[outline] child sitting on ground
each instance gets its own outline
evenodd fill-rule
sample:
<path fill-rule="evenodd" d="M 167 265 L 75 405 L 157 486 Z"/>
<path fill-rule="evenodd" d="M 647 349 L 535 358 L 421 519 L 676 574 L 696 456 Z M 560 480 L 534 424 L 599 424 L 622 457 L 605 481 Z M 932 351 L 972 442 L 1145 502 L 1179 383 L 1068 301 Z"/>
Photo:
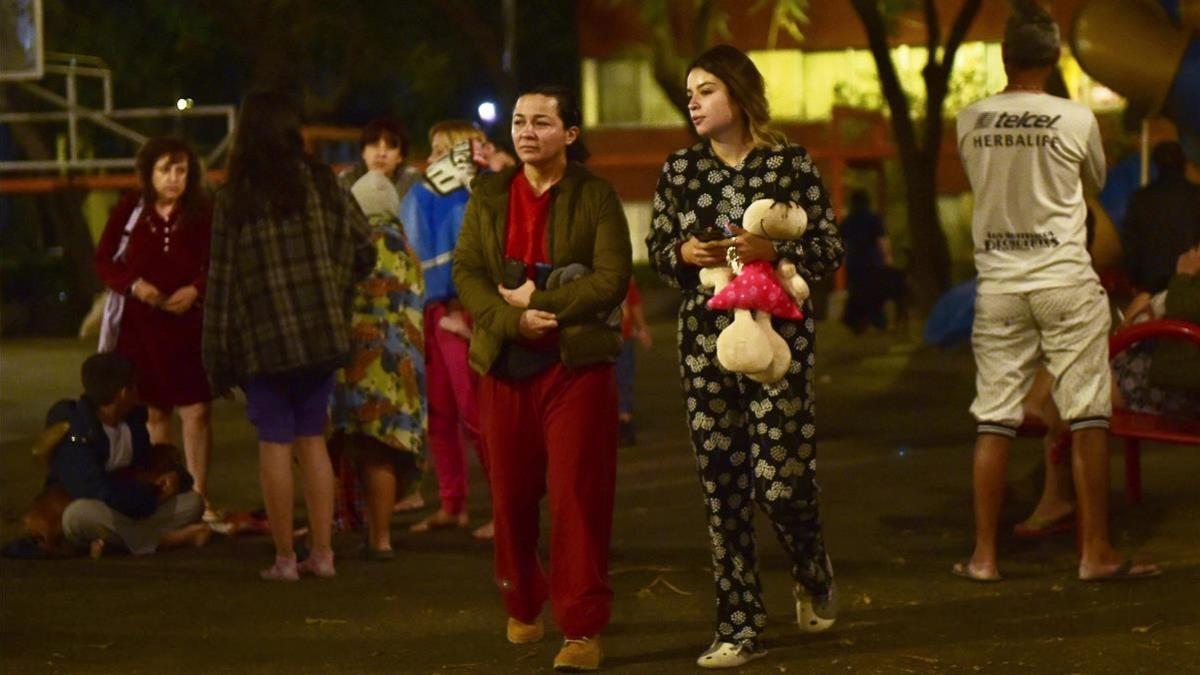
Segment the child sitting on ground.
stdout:
<path fill-rule="evenodd" d="M 52 539 L 56 536 L 45 509 L 62 504 L 61 537 L 78 549 L 88 549 L 93 557 L 99 557 L 107 547 L 120 546 L 137 556 L 153 553 L 159 548 L 205 545 L 213 532 L 201 521 L 205 500 L 192 489 L 192 478 L 176 457 L 168 457 L 167 446 L 152 446 L 146 427 L 147 410 L 139 405 L 131 361 L 116 353 L 100 353 L 87 358 L 82 366 L 83 396 L 77 400 L 61 400 L 52 407 L 47 420 L 48 431 L 62 434 L 50 449 L 49 470 L 45 488 L 36 500 L 30 515 L 49 526 L 44 538 Z"/>

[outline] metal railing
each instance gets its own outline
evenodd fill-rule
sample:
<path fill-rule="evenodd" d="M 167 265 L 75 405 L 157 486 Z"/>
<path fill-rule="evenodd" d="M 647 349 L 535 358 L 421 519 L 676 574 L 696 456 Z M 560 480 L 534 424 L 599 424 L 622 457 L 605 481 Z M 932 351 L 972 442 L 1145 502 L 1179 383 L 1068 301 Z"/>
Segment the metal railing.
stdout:
<path fill-rule="evenodd" d="M 24 172 L 133 168 L 136 149 L 149 138 L 117 120 L 164 119 L 191 117 L 223 117 L 225 121 L 225 135 L 204 159 L 205 164 L 211 166 L 230 146 L 236 121 L 236 108 L 231 105 L 170 106 L 114 109 L 112 91 L 112 71 L 98 58 L 81 55 L 47 52 L 44 74 L 64 76 L 65 95 L 61 95 L 36 82 L 16 81 L 11 84 L 61 109 L 45 111 L 0 113 L 0 123 L 60 123 L 65 121 L 67 125 L 67 156 L 52 160 L 0 160 L 0 172 Z M 108 158 L 86 158 L 80 156 L 79 122 L 89 122 L 130 142 L 134 150 L 128 157 Z M 79 104 L 79 78 L 99 80 L 102 94 L 102 105 L 99 110 Z"/>

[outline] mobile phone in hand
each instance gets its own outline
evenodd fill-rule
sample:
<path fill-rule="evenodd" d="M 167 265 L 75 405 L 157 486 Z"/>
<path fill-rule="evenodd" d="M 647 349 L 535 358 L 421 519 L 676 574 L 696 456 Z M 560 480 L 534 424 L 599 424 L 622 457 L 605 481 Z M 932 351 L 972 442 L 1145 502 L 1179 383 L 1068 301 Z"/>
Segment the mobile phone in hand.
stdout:
<path fill-rule="evenodd" d="M 699 241 L 707 243 L 726 239 L 729 235 L 721 228 L 715 226 L 711 226 L 698 230 L 692 234 Z"/>
<path fill-rule="evenodd" d="M 502 280 L 502 285 L 506 288 L 511 289 L 515 289 L 523 285 L 527 278 L 526 274 L 527 270 L 526 264 L 522 260 L 506 257 L 504 261 Z"/>

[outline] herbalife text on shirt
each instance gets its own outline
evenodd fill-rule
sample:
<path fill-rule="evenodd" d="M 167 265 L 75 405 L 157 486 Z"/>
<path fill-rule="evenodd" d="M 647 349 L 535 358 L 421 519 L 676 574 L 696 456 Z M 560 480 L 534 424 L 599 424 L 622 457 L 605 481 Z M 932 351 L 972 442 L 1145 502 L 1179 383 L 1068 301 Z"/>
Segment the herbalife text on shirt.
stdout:
<path fill-rule="evenodd" d="M 1046 115 L 1027 111 L 1016 113 L 990 111 L 979 114 L 975 124 L 975 129 L 1055 129 L 1061 115 Z M 1059 139 L 1057 135 L 1047 134 L 1006 132 L 1002 133 L 981 134 L 972 138 L 972 144 L 977 148 L 1030 147 L 1058 147 Z"/>

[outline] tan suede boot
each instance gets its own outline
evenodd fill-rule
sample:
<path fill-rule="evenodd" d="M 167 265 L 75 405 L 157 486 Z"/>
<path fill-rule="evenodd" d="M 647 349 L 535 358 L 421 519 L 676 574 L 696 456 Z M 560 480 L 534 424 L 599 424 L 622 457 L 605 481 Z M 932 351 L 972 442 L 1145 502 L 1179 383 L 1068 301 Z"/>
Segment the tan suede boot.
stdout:
<path fill-rule="evenodd" d="M 554 661 L 554 670 L 561 672 L 587 672 L 599 670 L 603 656 L 599 636 L 594 636 L 590 638 L 566 639 Z"/>
<path fill-rule="evenodd" d="M 544 626 L 542 618 L 540 616 L 531 624 L 527 624 L 511 617 L 508 618 L 506 631 L 508 642 L 515 644 L 527 644 L 536 642 L 542 639 L 544 632 Z"/>

